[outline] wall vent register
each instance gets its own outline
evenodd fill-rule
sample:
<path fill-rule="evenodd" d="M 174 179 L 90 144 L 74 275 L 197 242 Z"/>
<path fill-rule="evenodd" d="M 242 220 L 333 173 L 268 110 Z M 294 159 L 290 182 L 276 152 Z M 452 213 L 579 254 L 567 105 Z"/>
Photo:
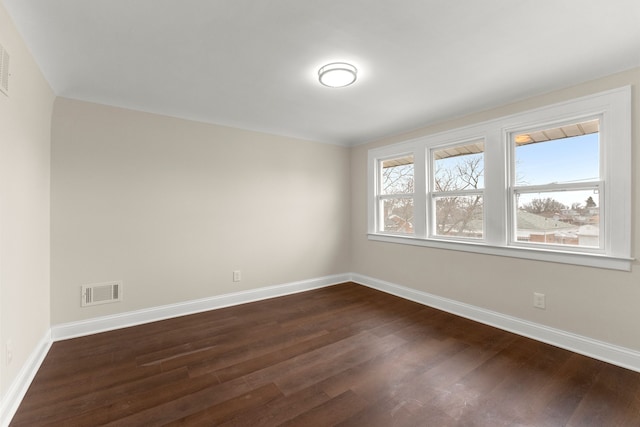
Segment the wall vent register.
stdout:
<path fill-rule="evenodd" d="M 121 301 L 122 295 L 122 281 L 115 281 L 113 282 L 109 282 L 96 284 L 84 285 L 82 287 L 81 307 L 116 302 Z"/>
<path fill-rule="evenodd" d="M 10 58 L 8 53 L 1 44 L 0 47 L 0 92 L 1 92 L 8 96 L 9 84 L 9 60 Z"/>

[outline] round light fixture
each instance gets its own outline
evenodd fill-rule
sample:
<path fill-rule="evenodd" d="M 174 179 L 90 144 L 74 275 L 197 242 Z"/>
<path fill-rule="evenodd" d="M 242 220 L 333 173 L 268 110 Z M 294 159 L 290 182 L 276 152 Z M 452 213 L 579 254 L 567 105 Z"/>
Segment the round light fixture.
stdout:
<path fill-rule="evenodd" d="M 324 66 L 318 71 L 319 79 L 320 83 L 329 87 L 343 87 L 348 86 L 355 82 L 357 75 L 357 69 L 352 65 L 347 63 L 335 62 L 336 63 L 331 63 Z"/>

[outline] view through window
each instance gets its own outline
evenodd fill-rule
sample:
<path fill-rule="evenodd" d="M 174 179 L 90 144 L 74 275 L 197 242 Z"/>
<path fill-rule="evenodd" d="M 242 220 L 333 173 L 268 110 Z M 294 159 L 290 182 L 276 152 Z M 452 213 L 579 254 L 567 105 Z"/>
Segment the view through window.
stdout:
<path fill-rule="evenodd" d="M 434 233 L 438 236 L 451 236 L 471 238 L 482 238 L 484 226 L 483 205 L 484 171 L 484 141 L 481 140 L 437 149 L 432 151 L 433 161 L 433 192 L 435 219 Z"/>
<path fill-rule="evenodd" d="M 380 203 L 382 204 L 383 219 L 382 229 L 386 232 L 409 234 L 414 234 L 414 194 L 415 190 L 414 181 L 414 159 L 412 155 L 391 159 L 381 161 Z"/>
<path fill-rule="evenodd" d="M 600 248 L 602 243 L 600 228 L 600 173 L 599 120 L 593 119 L 533 132 L 513 134 L 513 140 L 515 155 L 513 179 L 515 186 L 515 241 L 539 244 L 577 246 Z"/>

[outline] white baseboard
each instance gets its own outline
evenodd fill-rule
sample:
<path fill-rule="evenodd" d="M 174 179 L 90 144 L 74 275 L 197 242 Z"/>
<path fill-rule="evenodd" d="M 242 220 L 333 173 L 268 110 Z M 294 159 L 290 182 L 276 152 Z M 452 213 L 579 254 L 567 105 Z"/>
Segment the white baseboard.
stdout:
<path fill-rule="evenodd" d="M 413 289 L 355 273 L 348 273 L 289 283 L 158 307 L 52 326 L 38 344 L 5 395 L 0 404 L 0 426 L 7 427 L 51 346 L 52 342 L 151 322 L 216 309 L 297 293 L 350 281 L 438 309 L 581 354 L 635 371 L 640 372 L 640 352 L 542 325 Z"/>
<path fill-rule="evenodd" d="M 0 426 L 4 427 L 8 426 L 19 406 L 49 350 L 52 343 L 50 332 L 48 329 L 44 336 L 38 343 L 28 359 L 24 364 L 7 391 L 0 404 Z"/>
<path fill-rule="evenodd" d="M 342 283 L 350 280 L 351 274 L 340 274 L 329 276 L 234 293 L 227 294 L 201 299 L 107 316 L 89 319 L 88 320 L 55 325 L 51 329 L 51 338 L 56 341 L 108 331 L 201 312 L 221 308 L 287 295 Z"/>
<path fill-rule="evenodd" d="M 510 316 L 413 289 L 354 273 L 350 278 L 353 282 L 413 301 L 460 316 L 543 342 L 603 361 L 635 371 L 640 372 L 640 352 L 593 339 Z"/>

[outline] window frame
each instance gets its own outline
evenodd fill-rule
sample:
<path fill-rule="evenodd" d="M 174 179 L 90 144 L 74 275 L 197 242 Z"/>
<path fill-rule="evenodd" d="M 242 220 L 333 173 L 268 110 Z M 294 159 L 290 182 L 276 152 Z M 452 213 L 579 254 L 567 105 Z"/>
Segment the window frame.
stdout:
<path fill-rule="evenodd" d="M 503 256 L 629 271 L 631 267 L 631 189 L 632 182 L 631 167 L 631 86 L 615 89 L 431 135 L 391 145 L 370 149 L 368 153 L 368 238 L 373 241 L 389 242 Z M 599 204 L 601 211 L 601 247 L 597 249 L 571 246 L 530 244 L 516 241 L 514 211 L 515 198 L 511 175 L 514 171 L 513 158 L 512 135 L 531 129 L 551 128 L 561 123 L 569 123 L 597 117 L 600 121 L 600 154 Z M 433 203 L 433 151 L 448 145 L 457 145 L 480 139 L 484 140 L 484 181 L 483 198 L 484 220 L 483 238 L 457 238 L 435 235 Z M 414 235 L 400 235 L 381 232 L 376 228 L 377 210 L 376 206 L 378 178 L 375 166 L 380 159 L 396 157 L 410 153 L 414 155 Z"/>

